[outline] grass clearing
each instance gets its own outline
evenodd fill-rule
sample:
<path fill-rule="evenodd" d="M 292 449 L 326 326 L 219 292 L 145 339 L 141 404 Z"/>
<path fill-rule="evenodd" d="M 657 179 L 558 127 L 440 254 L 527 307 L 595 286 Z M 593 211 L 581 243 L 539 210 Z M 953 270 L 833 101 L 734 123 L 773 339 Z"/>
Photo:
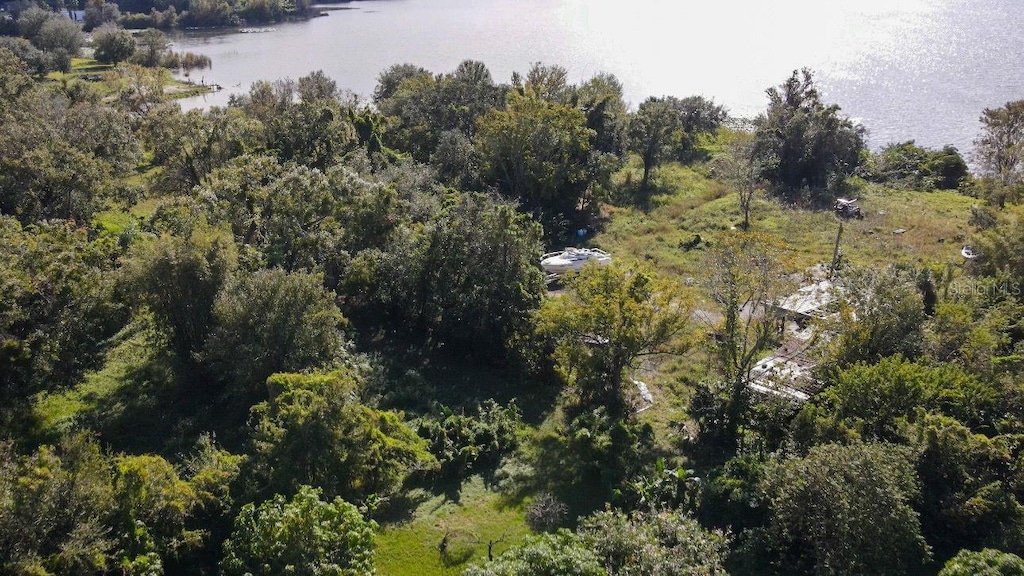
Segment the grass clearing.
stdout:
<path fill-rule="evenodd" d="M 376 539 L 377 549 L 376 568 L 380 576 L 444 576 L 461 574 L 468 566 L 487 559 L 487 541 L 500 539 L 504 534 L 504 541 L 494 544 L 493 553 L 498 555 L 519 542 L 529 534 L 521 504 L 510 505 L 503 496 L 489 489 L 480 476 L 472 476 L 461 485 L 457 495 L 448 494 L 430 495 L 419 491 L 411 496 L 424 498 L 413 511 L 409 520 L 383 526 Z M 443 558 L 438 546 L 447 534 L 448 540 L 447 552 Z"/>
<path fill-rule="evenodd" d="M 658 171 L 660 192 L 651 199 L 651 208 L 646 211 L 633 207 L 606 207 L 607 225 L 593 238 L 595 243 L 625 261 L 638 261 L 694 287 L 697 295 L 705 264 L 705 244 L 713 245 L 722 232 L 738 228 L 743 220 L 735 193 L 692 168 L 669 166 Z M 874 267 L 897 261 L 927 266 L 962 263 L 960 249 L 971 233 L 967 221 L 976 199 L 948 191 L 924 192 L 896 190 L 867 185 L 860 199 L 865 219 L 844 221 L 841 247 L 847 261 L 852 265 Z M 757 200 L 751 214 L 751 230 L 771 234 L 781 239 L 786 247 L 793 272 L 801 271 L 817 263 L 830 263 L 839 221 L 829 210 L 810 210 L 785 206 L 775 199 L 761 197 Z M 687 248 L 698 236 L 705 243 L 695 249 Z"/>
<path fill-rule="evenodd" d="M 151 364 L 154 359 L 154 351 L 150 344 L 150 337 L 146 330 L 131 325 L 118 336 L 120 341 L 107 353 L 104 365 L 96 371 L 88 372 L 76 387 L 57 392 L 43 392 L 35 398 L 34 411 L 42 436 L 56 436 L 72 428 L 75 423 L 113 400 L 120 394 L 138 385 L 135 377 L 140 368 Z"/>

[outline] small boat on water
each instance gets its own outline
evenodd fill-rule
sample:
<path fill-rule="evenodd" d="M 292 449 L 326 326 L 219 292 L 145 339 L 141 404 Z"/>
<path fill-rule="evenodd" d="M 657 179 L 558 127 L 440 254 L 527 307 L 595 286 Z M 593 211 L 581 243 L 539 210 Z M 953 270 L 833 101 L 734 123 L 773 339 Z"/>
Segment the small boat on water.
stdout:
<path fill-rule="evenodd" d="M 575 248 L 569 247 L 564 250 L 543 254 L 540 264 L 546 273 L 559 275 L 578 271 L 591 262 L 603 266 L 609 264 L 612 259 L 611 255 L 603 250 L 595 248 Z"/>

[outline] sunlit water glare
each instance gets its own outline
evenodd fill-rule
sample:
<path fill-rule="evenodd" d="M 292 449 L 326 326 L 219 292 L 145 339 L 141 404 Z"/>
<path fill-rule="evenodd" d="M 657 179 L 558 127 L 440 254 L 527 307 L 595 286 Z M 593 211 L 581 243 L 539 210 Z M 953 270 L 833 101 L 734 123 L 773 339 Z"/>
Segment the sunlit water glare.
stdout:
<path fill-rule="evenodd" d="M 576 82 L 600 72 L 614 73 L 623 83 L 627 98 L 634 106 L 650 95 L 704 95 L 726 105 L 735 116 L 754 116 L 765 107 L 764 89 L 782 82 L 794 68 L 812 67 L 825 97 L 868 128 L 872 146 L 910 139 L 931 147 L 951 143 L 966 151 L 977 132 L 980 110 L 1024 97 L 1024 2 L 1017 0 L 722 0 L 715 1 L 639 0 L 627 3 L 589 0 L 379 0 L 350 3 L 322 18 L 275 26 L 273 31 L 259 34 L 189 33 L 176 38 L 176 48 L 211 56 L 214 69 L 193 73 L 193 79 L 222 85 L 225 91 L 185 102 L 184 107 L 224 105 L 230 93 L 244 91 L 256 79 L 296 78 L 320 68 L 343 87 L 365 97 L 371 93 L 379 73 L 393 63 L 411 62 L 437 72 L 450 71 L 467 57 L 485 62 L 497 81 L 507 81 L 513 71 L 525 72 L 533 62 L 561 64 Z"/>

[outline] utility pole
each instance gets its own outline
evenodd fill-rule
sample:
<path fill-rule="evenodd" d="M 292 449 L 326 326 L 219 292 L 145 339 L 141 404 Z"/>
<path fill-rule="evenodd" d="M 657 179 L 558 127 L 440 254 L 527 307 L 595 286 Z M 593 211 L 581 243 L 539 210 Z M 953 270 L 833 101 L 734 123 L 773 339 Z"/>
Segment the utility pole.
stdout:
<path fill-rule="evenodd" d="M 828 276 L 828 280 L 832 280 L 839 263 L 840 241 L 843 230 L 843 222 L 840 221 L 838 230 L 835 241 L 833 254 Z"/>

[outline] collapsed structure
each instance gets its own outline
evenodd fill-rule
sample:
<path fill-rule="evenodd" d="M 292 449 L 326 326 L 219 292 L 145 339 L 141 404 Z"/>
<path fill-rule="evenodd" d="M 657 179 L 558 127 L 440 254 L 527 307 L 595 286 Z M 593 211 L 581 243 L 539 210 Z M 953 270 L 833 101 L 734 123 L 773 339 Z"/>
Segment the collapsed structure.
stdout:
<path fill-rule="evenodd" d="M 811 341 L 815 337 L 816 321 L 823 320 L 835 313 L 833 305 L 838 301 L 839 289 L 831 280 L 822 280 L 801 288 L 777 303 L 775 309 L 783 334 L 783 342 L 781 346 L 755 364 L 749 373 L 748 386 L 755 392 L 774 395 L 797 402 L 806 401 L 820 390 L 820 386 L 813 376 L 813 369 L 817 362 L 806 354 Z"/>

